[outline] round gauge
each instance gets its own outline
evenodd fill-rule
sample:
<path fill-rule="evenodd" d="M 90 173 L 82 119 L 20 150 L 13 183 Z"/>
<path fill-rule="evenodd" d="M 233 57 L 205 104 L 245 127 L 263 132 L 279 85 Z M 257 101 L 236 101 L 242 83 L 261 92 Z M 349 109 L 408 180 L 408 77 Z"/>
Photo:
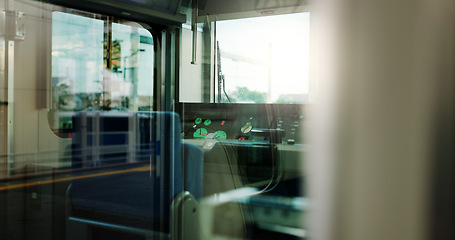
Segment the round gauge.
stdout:
<path fill-rule="evenodd" d="M 196 124 L 200 124 L 202 122 L 202 118 L 196 118 L 195 123 Z"/>
<path fill-rule="evenodd" d="M 224 139 L 228 138 L 227 137 L 227 136 L 226 132 L 222 131 L 223 130 L 219 130 L 215 132 L 216 136 L 215 134 L 215 138 L 219 140 Z"/>
<path fill-rule="evenodd" d="M 204 125 L 209 126 L 211 124 L 211 120 L 209 119 L 208 119 L 204 121 Z"/>
<path fill-rule="evenodd" d="M 193 135 L 194 138 L 204 138 L 206 137 L 208 133 L 206 129 L 204 128 L 200 128 L 196 130 Z"/>
<path fill-rule="evenodd" d="M 245 133 L 249 133 L 252 129 L 253 127 L 251 123 L 251 122 L 247 122 L 244 126 L 242 126 L 240 130 L 242 131 L 240 132 L 247 134 Z"/>

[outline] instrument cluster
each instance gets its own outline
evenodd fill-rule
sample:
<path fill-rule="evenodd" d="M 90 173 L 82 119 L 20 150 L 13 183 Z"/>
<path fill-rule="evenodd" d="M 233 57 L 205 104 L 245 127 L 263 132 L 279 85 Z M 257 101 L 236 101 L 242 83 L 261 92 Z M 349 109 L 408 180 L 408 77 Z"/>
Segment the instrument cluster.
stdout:
<path fill-rule="evenodd" d="M 182 138 L 187 139 L 213 139 L 226 141 L 270 142 L 288 144 L 296 144 L 303 143 L 302 130 L 304 118 L 303 111 L 303 105 L 295 104 L 249 104 L 185 103 L 181 103 L 178 110 L 183 122 L 183 127 Z"/>

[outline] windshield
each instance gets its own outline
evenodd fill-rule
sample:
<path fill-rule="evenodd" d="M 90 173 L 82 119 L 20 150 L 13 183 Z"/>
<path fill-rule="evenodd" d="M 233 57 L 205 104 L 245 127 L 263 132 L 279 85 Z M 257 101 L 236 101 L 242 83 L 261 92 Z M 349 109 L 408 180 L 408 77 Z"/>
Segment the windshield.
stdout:
<path fill-rule="evenodd" d="M 256 103 L 309 103 L 309 97 L 310 27 L 310 13 L 294 14 L 222 21 L 217 22 L 216 36 L 219 52 L 218 63 L 217 102 Z"/>

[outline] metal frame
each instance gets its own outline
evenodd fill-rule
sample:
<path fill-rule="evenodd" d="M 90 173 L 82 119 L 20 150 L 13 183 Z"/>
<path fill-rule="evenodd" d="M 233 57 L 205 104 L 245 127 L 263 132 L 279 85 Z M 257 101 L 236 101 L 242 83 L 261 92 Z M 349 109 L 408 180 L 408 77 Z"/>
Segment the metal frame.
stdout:
<path fill-rule="evenodd" d="M 104 1 L 94 0 L 81 0 L 77 1 L 67 0 L 41 0 L 41 1 L 57 5 L 84 10 L 90 11 L 94 11 L 102 13 L 108 15 L 116 16 L 124 18 L 128 18 L 135 21 L 154 22 L 161 24 L 170 25 L 176 26 L 186 21 L 186 15 L 179 13 L 179 9 L 182 3 L 182 0 L 179 1 L 177 10 L 174 14 L 162 12 L 152 9 L 121 2 L 122 1 L 108 0 Z"/>
<path fill-rule="evenodd" d="M 157 43 L 156 66 L 157 71 L 156 75 L 155 88 L 156 104 L 153 110 L 164 111 L 175 111 L 175 103 L 179 101 L 178 96 L 179 96 L 178 87 L 179 65 L 178 61 L 180 53 L 180 49 L 179 45 L 180 41 L 181 29 L 176 27 L 168 27 L 161 30 L 160 33 L 159 42 Z"/>

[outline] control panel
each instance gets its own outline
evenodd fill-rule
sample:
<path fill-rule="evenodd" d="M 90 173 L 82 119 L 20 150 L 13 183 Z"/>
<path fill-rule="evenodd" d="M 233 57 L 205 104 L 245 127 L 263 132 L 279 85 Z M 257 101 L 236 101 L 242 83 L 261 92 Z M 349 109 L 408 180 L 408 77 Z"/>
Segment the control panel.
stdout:
<path fill-rule="evenodd" d="M 183 130 L 182 137 L 185 139 L 208 139 L 236 141 L 261 142 L 288 144 L 300 144 L 304 143 L 303 137 L 301 136 L 304 118 L 303 111 L 303 105 L 297 104 L 245 104 L 191 103 L 183 103 L 179 105 L 178 110 L 183 122 Z"/>

